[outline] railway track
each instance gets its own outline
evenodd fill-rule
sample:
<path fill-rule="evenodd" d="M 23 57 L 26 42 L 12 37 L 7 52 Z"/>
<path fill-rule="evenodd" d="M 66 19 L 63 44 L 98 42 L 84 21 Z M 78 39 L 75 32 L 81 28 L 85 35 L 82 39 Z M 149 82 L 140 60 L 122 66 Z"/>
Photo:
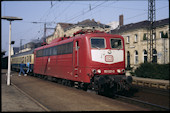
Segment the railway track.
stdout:
<path fill-rule="evenodd" d="M 169 97 L 169 92 L 168 92 L 169 90 L 158 89 L 156 88 L 145 87 L 134 85 L 132 89 L 133 89 L 132 93 L 128 94 L 128 97 L 125 92 L 125 94 L 116 94 L 114 97 L 110 96 L 108 97 L 111 98 L 115 99 L 132 104 L 138 105 L 142 107 L 150 109 L 155 111 L 159 110 L 164 111 L 169 111 L 170 109 L 166 106 L 170 106 L 168 105 L 167 104 L 170 102 L 166 102 L 166 104 L 166 105 L 161 105 L 158 101 L 158 104 L 152 101 L 155 99 L 151 97 L 159 98 L 158 99 L 160 98 L 161 99 L 162 97 Z M 52 79 L 48 78 L 46 80 L 52 81 L 59 84 L 66 85 L 66 86 L 68 85 L 61 83 L 63 82 L 57 82 L 51 78 Z M 90 89 L 87 92 L 98 94 L 96 92 Z M 79 87 L 75 87 L 75 88 L 80 90 L 81 88 Z M 168 101 L 167 98 L 166 99 L 164 98 L 163 101 L 165 100 Z M 148 96 L 149 93 L 152 96 Z M 39 77 L 42 79 L 44 78 Z M 157 100 L 160 101 L 161 101 L 161 100 Z M 161 96 L 161 98 L 159 97 Z M 124 95 L 126 96 L 123 96 Z"/>
<path fill-rule="evenodd" d="M 132 98 L 131 98 L 124 96 L 119 95 L 115 95 L 114 99 L 115 97 L 115 99 L 123 101 L 128 103 L 135 104 L 136 104 L 143 107 L 148 108 L 155 111 L 159 110 L 164 111 L 170 111 L 170 108 L 169 108 L 155 104 L 140 100 Z"/>
<path fill-rule="evenodd" d="M 170 109 L 166 103 L 165 107 L 164 105 L 155 104 L 154 102 L 141 99 L 142 96 L 148 94 L 148 93 L 154 95 L 155 97 L 155 95 L 164 97 L 166 97 L 164 96 L 169 97 L 169 90 L 160 89 L 147 87 L 135 86 L 133 86 L 133 88 L 134 92 L 133 90 L 131 94 L 130 92 L 130 96 L 128 93 L 128 96 L 126 94 L 126 93 L 122 95 L 116 94 L 115 93 L 114 97 L 109 96 L 109 98 L 111 98 L 125 102 L 132 104 L 138 105 L 142 107 L 150 109 L 154 111 L 159 111 L 157 110 L 161 111 L 159 110 L 164 111 L 170 111 Z M 94 90 L 88 89 L 87 92 L 97 94 Z M 80 88 L 74 87 L 77 89 L 82 89 Z M 138 93 L 138 95 L 135 94 Z M 122 96 L 125 95 L 126 95 L 126 96 Z M 128 97 L 129 95 L 130 97 Z M 149 98 L 151 98 L 150 96 Z M 161 101 L 160 99 L 159 101 Z M 141 96 L 138 96 L 139 95 Z"/>
<path fill-rule="evenodd" d="M 123 93 L 115 94 L 114 97 L 110 97 L 109 95 L 109 98 L 112 98 L 116 100 L 122 101 L 126 103 L 138 105 L 138 106 L 149 109 L 153 111 L 170 111 L 169 104 L 170 104 L 169 101 L 169 90 L 156 89 L 156 88 L 141 87 L 136 86 L 132 88 L 134 89 L 133 90 L 130 94 L 126 92 L 127 93 Z M 156 99 L 153 97 L 156 97 L 158 102 L 152 101 Z M 92 93 L 96 93 L 93 91 L 88 91 L 88 92 Z M 153 96 L 148 96 L 147 94 L 151 94 Z M 160 97 L 164 97 L 164 99 L 162 98 Z M 162 101 L 162 103 L 159 102 Z M 165 104 L 162 104 L 163 103 Z"/>
<path fill-rule="evenodd" d="M 147 108 L 151 110 L 155 110 L 154 111 L 158 110 L 165 111 L 169 111 L 170 109 L 166 106 L 161 105 L 150 102 L 147 101 L 139 98 L 137 98 L 144 94 L 148 93 L 152 93 L 152 95 L 155 94 L 157 95 L 168 96 L 170 95 L 167 95 L 167 91 L 164 90 L 164 92 L 161 90 L 157 91 L 159 90 L 152 89 L 152 90 L 149 88 L 137 87 L 135 86 L 138 95 L 136 97 L 136 94 L 135 94 L 130 97 L 125 96 L 117 94 L 116 93 L 115 97 L 111 97 L 111 98 L 125 102 L 132 104 L 139 105 L 140 107 Z M 45 80 L 51 81 L 53 80 L 51 79 L 47 79 Z M 89 91 L 87 92 L 94 93 L 93 91 Z M 143 94 L 139 93 L 142 92 L 143 92 Z M 55 82 L 57 81 L 52 81 L 54 82 Z M 41 76 L 40 78 L 42 79 Z M 61 82 L 60 84 L 62 84 Z"/>

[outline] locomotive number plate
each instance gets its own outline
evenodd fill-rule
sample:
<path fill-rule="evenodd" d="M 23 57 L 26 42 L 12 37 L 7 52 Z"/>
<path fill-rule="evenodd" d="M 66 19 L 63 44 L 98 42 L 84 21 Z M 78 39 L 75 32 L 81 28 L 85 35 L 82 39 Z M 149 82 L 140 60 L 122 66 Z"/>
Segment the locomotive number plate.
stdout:
<path fill-rule="evenodd" d="M 104 73 L 115 73 L 115 70 L 104 70 Z"/>

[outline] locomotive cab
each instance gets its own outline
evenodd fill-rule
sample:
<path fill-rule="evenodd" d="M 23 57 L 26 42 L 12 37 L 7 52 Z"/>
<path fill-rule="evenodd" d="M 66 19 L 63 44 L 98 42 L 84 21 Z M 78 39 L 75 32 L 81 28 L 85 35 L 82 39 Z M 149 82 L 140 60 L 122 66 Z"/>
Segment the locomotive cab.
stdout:
<path fill-rule="evenodd" d="M 131 77 L 128 77 L 128 80 L 127 77 L 125 75 L 125 52 L 124 41 L 123 37 L 122 37 L 118 35 L 111 35 L 107 34 L 101 35 L 99 34 L 94 36 L 92 34 L 89 38 L 89 42 L 90 46 L 89 49 L 90 53 L 89 58 L 90 59 L 88 64 L 90 69 L 91 73 L 89 73 L 89 76 L 91 76 L 91 83 L 97 92 L 102 94 L 102 92 L 114 94 L 114 93 L 122 90 L 123 89 L 128 90 L 130 86 L 132 79 Z"/>
<path fill-rule="evenodd" d="M 124 44 L 122 37 L 118 36 L 118 35 L 114 37 L 107 37 L 107 34 L 106 36 L 100 37 L 91 37 L 90 40 L 91 49 L 90 47 L 91 55 L 91 63 L 90 63 L 93 68 L 94 66 L 93 73 L 95 73 L 95 72 L 101 75 L 116 75 L 125 74 L 125 63 L 124 48 Z M 95 68 L 96 66 L 96 70 Z"/>

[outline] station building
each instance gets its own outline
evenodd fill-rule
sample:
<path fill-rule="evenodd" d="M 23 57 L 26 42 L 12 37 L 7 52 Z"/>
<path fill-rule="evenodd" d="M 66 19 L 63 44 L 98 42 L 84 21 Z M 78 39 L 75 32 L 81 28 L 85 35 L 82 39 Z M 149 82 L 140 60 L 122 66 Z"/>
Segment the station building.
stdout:
<path fill-rule="evenodd" d="M 111 30 L 111 34 L 118 34 L 123 36 L 125 40 L 125 45 L 126 65 L 127 69 L 129 67 L 137 68 L 140 64 L 145 62 L 148 61 L 147 56 L 147 42 L 148 32 L 147 28 L 148 28 L 150 22 L 146 20 L 140 22 L 128 24 L 126 25 L 122 25 L 117 28 L 113 30 Z M 154 33 L 154 43 L 156 39 L 156 49 L 153 50 L 153 56 L 154 62 L 158 63 L 159 64 L 165 64 L 169 63 L 169 18 L 168 18 L 166 19 L 159 20 L 154 23 L 154 25 L 156 28 L 156 36 Z"/>

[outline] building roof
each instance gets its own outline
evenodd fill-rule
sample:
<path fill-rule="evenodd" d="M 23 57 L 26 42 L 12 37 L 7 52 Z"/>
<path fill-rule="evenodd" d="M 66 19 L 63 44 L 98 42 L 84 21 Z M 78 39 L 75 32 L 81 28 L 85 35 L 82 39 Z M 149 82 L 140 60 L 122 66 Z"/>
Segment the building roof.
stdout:
<path fill-rule="evenodd" d="M 169 25 L 169 18 L 165 18 L 167 19 L 164 19 L 156 21 L 156 25 L 155 23 L 156 27 L 164 26 L 165 25 Z"/>
<path fill-rule="evenodd" d="M 109 25 L 101 24 L 100 22 L 96 22 L 94 19 L 90 20 L 91 19 L 87 19 L 85 20 L 84 20 L 80 22 L 76 23 L 78 24 L 73 24 L 64 28 L 64 32 L 65 31 L 73 27 L 79 26 L 84 27 L 97 27 L 106 28 L 110 28 L 110 26 Z"/>
<path fill-rule="evenodd" d="M 59 23 L 57 24 L 61 24 L 60 25 L 64 30 L 73 25 L 75 24 L 69 23 Z"/>
<path fill-rule="evenodd" d="M 137 23 L 133 23 L 121 26 L 120 26 L 117 28 L 113 30 L 111 30 L 111 34 L 117 34 L 125 32 L 132 30 L 139 29 L 144 28 L 142 29 L 147 29 L 147 27 L 148 27 L 150 22 L 147 20 L 143 21 Z M 155 22 L 154 25 L 154 27 L 160 27 L 165 25 L 169 25 L 169 18 L 161 20 Z"/>
<path fill-rule="evenodd" d="M 96 22 L 94 19 L 90 20 L 91 19 L 87 19 L 81 22 L 79 22 L 75 25 L 80 26 L 99 26 L 103 28 L 109 28 L 110 26 L 109 25 L 101 24 L 100 22 Z"/>

